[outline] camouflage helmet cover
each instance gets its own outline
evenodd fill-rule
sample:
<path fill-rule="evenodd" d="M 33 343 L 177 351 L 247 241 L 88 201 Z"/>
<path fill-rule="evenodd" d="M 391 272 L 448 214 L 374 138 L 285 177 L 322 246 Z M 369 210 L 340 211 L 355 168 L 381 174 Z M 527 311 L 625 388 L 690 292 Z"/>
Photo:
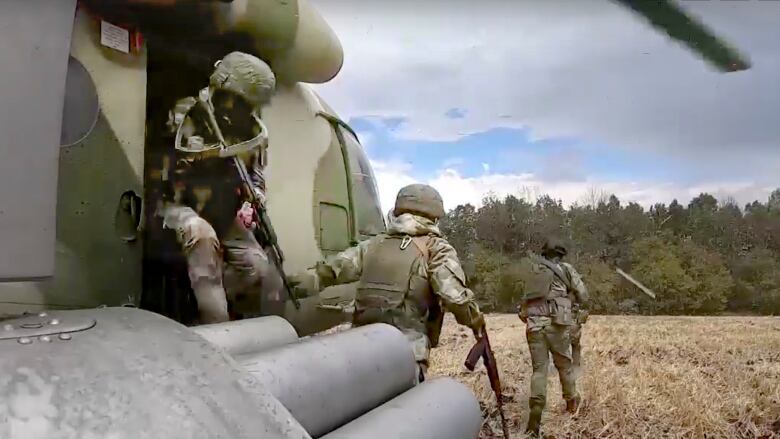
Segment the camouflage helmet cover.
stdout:
<path fill-rule="evenodd" d="M 560 240 L 551 236 L 550 238 L 547 238 L 543 245 L 542 250 L 542 255 L 547 256 L 558 256 L 562 257 L 567 255 L 567 249 L 565 244 Z"/>
<path fill-rule="evenodd" d="M 210 78 L 210 86 L 216 89 L 228 90 L 241 96 L 254 106 L 262 105 L 268 101 L 275 88 L 276 82 L 275 76 L 269 65 L 257 57 L 241 52 L 231 52 L 215 64 L 215 69 Z"/>
<path fill-rule="evenodd" d="M 438 191 L 429 185 L 421 184 L 413 184 L 404 187 L 398 192 L 393 213 L 397 216 L 406 213 L 416 214 L 436 220 L 444 216 L 445 213 L 442 199 Z"/>

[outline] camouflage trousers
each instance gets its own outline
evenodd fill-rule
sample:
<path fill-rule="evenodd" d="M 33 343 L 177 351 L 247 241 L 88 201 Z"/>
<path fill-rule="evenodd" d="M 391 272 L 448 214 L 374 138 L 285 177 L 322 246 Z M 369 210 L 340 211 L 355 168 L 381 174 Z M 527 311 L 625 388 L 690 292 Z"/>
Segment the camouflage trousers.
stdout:
<path fill-rule="evenodd" d="M 547 378 L 550 354 L 552 354 L 554 364 L 558 372 L 564 399 L 568 401 L 577 396 L 575 376 L 572 365 L 571 348 L 571 341 L 569 337 L 569 327 L 550 324 L 525 331 L 532 362 L 533 372 L 531 380 L 531 388 L 529 402 L 529 406 L 532 412 L 541 413 L 546 404 Z"/>
<path fill-rule="evenodd" d="M 231 311 L 235 313 L 256 313 L 263 308 L 267 311 L 284 306 L 283 282 L 281 276 L 251 232 L 236 221 L 223 239 L 219 240 L 213 227 L 190 207 L 177 205 L 169 205 L 163 210 L 164 227 L 174 229 L 187 261 L 189 279 L 198 304 L 199 320 L 201 324 L 229 321 L 228 302 L 232 305 Z"/>
<path fill-rule="evenodd" d="M 416 384 L 423 382 L 429 366 L 430 346 L 430 342 L 427 335 L 411 328 L 407 328 L 395 321 L 384 321 L 383 323 L 389 324 L 395 327 L 401 331 L 407 339 L 417 364 Z M 352 326 L 355 327 L 372 323 L 371 321 L 360 322 L 356 317 L 360 313 L 356 311 L 353 315 L 353 319 Z"/>
<path fill-rule="evenodd" d="M 569 327 L 569 331 L 571 343 L 572 359 L 573 366 L 575 369 L 579 369 L 581 365 L 581 343 L 580 343 L 582 331 L 582 325 L 577 323 L 576 323 Z"/>

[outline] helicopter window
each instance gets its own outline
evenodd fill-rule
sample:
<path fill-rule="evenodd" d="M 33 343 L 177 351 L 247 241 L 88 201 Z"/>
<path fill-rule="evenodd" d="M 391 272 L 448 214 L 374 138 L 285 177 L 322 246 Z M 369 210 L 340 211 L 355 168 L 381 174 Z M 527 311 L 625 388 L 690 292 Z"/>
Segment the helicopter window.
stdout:
<path fill-rule="evenodd" d="M 380 207 L 376 181 L 364 150 L 358 141 L 348 130 L 340 128 L 342 132 L 349 154 L 352 173 L 353 189 L 357 213 L 358 232 L 363 238 L 381 233 L 385 228 L 384 219 Z"/>
<path fill-rule="evenodd" d="M 99 104 L 96 86 L 89 73 L 77 59 L 71 56 L 68 61 L 68 67 L 66 79 L 65 96 L 60 142 L 61 146 L 70 146 L 80 142 L 89 135 L 95 126 L 99 115 Z"/>
<path fill-rule="evenodd" d="M 320 231 L 321 247 L 323 251 L 340 251 L 349 247 L 349 219 L 347 209 L 339 205 L 329 203 L 321 202 L 319 206 L 320 222 Z"/>

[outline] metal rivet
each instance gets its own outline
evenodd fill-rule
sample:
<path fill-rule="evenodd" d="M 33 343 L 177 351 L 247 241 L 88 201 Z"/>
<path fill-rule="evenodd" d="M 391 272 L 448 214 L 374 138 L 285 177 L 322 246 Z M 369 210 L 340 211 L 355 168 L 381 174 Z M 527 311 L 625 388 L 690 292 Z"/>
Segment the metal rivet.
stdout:
<path fill-rule="evenodd" d="M 32 342 L 32 340 L 30 338 L 26 337 L 22 337 L 18 339 L 18 343 L 25 345 L 27 344 L 31 344 Z"/>
<path fill-rule="evenodd" d="M 4 326 L 4 330 L 9 331 L 13 330 L 14 329 L 13 325 L 9 324 L 5 324 Z"/>
<path fill-rule="evenodd" d="M 50 322 L 51 325 L 58 325 L 60 323 L 58 319 L 52 319 Z"/>
<path fill-rule="evenodd" d="M 63 334 L 59 334 L 58 338 L 61 340 L 70 340 L 72 335 L 64 333 Z"/>
<path fill-rule="evenodd" d="M 21 325 L 20 324 L 21 328 L 30 329 L 36 329 L 44 327 L 42 323 L 25 323 Z"/>
<path fill-rule="evenodd" d="M 40 317 L 46 317 L 47 315 L 47 313 L 45 312 L 41 312 L 37 315 Z"/>
<path fill-rule="evenodd" d="M 48 336 L 41 336 L 40 338 L 39 336 L 39 340 L 43 342 L 51 342 L 51 338 Z"/>

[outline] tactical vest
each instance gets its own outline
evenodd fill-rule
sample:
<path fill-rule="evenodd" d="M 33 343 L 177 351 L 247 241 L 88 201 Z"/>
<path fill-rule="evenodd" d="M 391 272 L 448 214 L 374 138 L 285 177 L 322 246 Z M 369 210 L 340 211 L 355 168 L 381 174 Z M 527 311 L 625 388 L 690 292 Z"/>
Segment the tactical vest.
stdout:
<path fill-rule="evenodd" d="M 551 317 L 553 322 L 558 325 L 572 325 L 574 321 L 572 311 L 572 302 L 568 294 L 568 282 L 563 279 L 558 279 L 558 275 L 551 269 L 541 262 L 529 257 L 530 267 L 526 281 L 525 299 L 529 316 L 542 316 Z M 554 282 L 565 284 L 560 292 L 554 290 Z M 566 275 L 563 270 L 558 270 L 562 276 Z"/>
<path fill-rule="evenodd" d="M 368 248 L 364 257 L 362 273 L 357 289 L 355 314 L 353 320 L 354 325 L 362 325 L 374 323 L 387 323 L 402 329 L 410 329 L 426 334 L 426 316 L 434 299 L 428 279 L 419 275 L 417 271 L 418 263 L 422 263 L 427 257 L 428 236 L 419 237 L 382 235 Z"/>
<path fill-rule="evenodd" d="M 537 261 L 529 260 L 530 269 L 528 271 L 528 276 L 525 283 L 525 299 L 530 300 L 548 298 L 554 281 L 555 275 L 550 269 Z"/>

